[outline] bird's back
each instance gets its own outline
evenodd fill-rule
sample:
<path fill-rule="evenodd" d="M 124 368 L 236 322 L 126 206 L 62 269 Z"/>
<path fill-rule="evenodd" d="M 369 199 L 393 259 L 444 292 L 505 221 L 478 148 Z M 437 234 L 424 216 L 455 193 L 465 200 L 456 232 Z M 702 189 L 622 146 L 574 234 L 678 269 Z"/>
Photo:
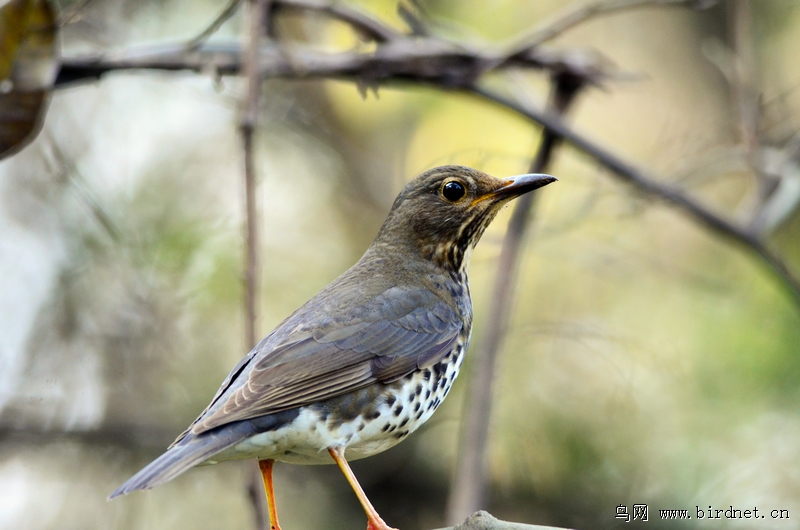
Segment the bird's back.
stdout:
<path fill-rule="evenodd" d="M 429 418 L 449 392 L 462 363 L 471 333 L 472 311 L 466 270 L 472 249 L 501 206 L 513 197 L 554 181 L 550 176 L 527 175 L 502 181 L 468 168 L 448 166 L 428 171 L 407 185 L 397 198 L 375 241 L 359 261 L 285 320 L 232 370 L 207 408 L 165 453 L 120 487 L 111 497 L 139 489 L 148 489 L 173 478 L 195 464 L 250 457 L 301 463 L 330 462 L 324 451 L 350 459 L 375 454 L 401 441 Z"/>

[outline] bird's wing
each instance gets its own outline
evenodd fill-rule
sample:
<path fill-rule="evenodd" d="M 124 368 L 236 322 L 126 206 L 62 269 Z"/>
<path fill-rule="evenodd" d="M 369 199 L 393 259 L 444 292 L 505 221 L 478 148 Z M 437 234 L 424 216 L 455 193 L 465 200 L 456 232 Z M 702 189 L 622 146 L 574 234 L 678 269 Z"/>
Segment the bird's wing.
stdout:
<path fill-rule="evenodd" d="M 322 312 L 315 325 L 295 324 L 298 320 L 290 317 L 274 334 L 284 326 L 295 328 L 276 344 L 266 340 L 233 370 L 210 405 L 190 429 L 197 434 L 230 422 L 252 418 L 324 400 L 378 382 L 391 382 L 419 369 L 431 366 L 440 360 L 455 345 L 462 323 L 455 311 L 434 294 L 425 289 L 404 289 L 392 287 L 335 319 Z"/>

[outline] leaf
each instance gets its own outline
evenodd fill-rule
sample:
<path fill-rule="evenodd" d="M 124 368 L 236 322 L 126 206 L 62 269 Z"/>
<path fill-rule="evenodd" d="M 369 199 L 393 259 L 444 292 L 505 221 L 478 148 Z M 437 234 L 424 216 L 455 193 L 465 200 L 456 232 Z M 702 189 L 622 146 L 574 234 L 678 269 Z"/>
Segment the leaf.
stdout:
<path fill-rule="evenodd" d="M 56 27 L 53 11 L 46 0 L 10 0 L 0 7 L 0 160 L 17 152 L 33 140 L 41 127 L 58 66 L 58 58 L 56 44 Z"/>

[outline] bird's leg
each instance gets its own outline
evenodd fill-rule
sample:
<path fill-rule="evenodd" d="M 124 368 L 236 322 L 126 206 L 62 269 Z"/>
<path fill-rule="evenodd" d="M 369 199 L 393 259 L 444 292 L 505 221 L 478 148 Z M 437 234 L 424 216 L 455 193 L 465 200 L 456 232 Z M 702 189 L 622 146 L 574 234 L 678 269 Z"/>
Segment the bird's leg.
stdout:
<path fill-rule="evenodd" d="M 330 454 L 345 476 L 354 491 L 366 514 L 368 519 L 367 530 L 397 530 L 390 527 L 384 522 L 370 502 L 357 480 L 344 456 L 344 448 L 340 446 L 328 448 Z"/>
<path fill-rule="evenodd" d="M 270 530 L 281 530 L 278 520 L 273 484 L 272 470 L 275 461 L 272 459 L 258 460 L 259 468 L 261 472 L 267 499 L 270 524 Z"/>

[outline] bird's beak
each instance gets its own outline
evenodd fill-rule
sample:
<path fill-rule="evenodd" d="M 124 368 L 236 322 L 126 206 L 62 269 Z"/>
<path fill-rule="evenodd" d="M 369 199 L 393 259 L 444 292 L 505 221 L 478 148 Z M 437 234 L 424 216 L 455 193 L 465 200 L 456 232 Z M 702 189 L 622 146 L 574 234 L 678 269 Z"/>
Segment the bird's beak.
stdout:
<path fill-rule="evenodd" d="M 480 202 L 487 200 L 496 203 L 501 203 L 514 198 L 558 180 L 554 176 L 543 174 L 524 174 L 505 179 L 500 182 L 500 186 L 494 190 L 478 197 L 471 202 L 473 206 Z"/>
<path fill-rule="evenodd" d="M 550 175 L 544 174 L 524 174 L 508 178 L 504 180 L 501 187 L 492 192 L 491 196 L 498 199 L 513 198 L 544 186 L 550 183 L 557 181 L 558 179 Z"/>

